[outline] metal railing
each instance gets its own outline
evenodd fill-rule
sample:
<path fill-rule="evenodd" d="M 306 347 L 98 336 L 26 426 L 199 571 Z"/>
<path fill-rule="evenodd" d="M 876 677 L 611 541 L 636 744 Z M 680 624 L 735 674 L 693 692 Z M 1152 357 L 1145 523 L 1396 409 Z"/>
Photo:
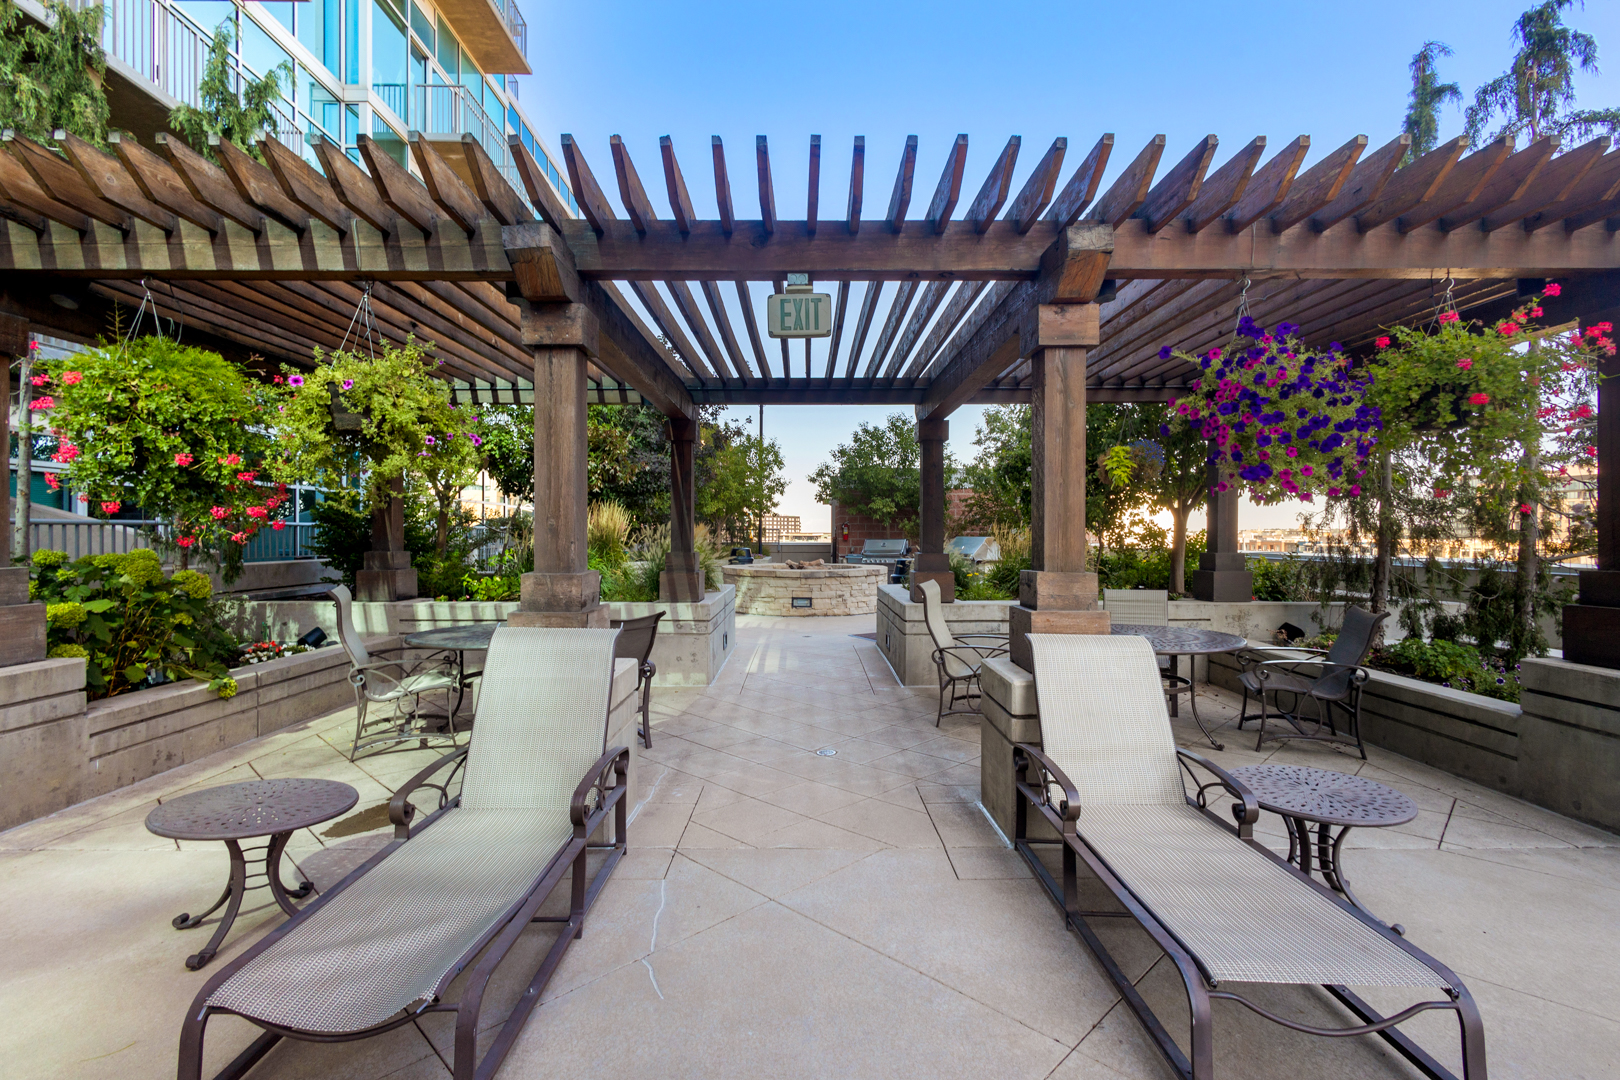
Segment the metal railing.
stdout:
<path fill-rule="evenodd" d="M 527 58 L 527 30 L 526 23 L 519 12 L 517 0 L 507 0 L 505 7 L 505 19 L 507 28 L 522 55 Z"/>
<path fill-rule="evenodd" d="M 213 35 L 184 12 L 160 0 L 103 0 L 104 10 L 102 44 L 109 57 L 116 57 L 168 96 L 193 107 L 201 107 L 199 90 Z M 285 101 L 271 102 L 277 125 L 276 137 L 301 155 L 305 138 L 296 117 Z M 262 77 L 232 54 L 229 63 L 239 85 Z M 94 0 L 70 0 L 75 9 L 89 8 Z"/>
<path fill-rule="evenodd" d="M 70 560 L 105 554 L 123 554 L 138 548 L 153 548 L 156 540 L 169 534 L 171 527 L 167 522 L 151 520 L 80 521 L 32 520 L 30 524 L 30 550 L 53 550 L 65 552 Z M 288 522 L 282 530 L 261 529 L 244 545 L 243 562 L 260 562 L 316 558 L 311 546 L 319 527 L 313 522 Z"/>

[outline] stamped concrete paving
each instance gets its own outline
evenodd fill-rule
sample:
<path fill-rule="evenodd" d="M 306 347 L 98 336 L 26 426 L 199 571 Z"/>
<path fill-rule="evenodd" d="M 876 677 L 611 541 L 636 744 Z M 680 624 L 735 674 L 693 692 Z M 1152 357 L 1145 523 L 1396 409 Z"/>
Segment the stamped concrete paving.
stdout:
<path fill-rule="evenodd" d="M 978 725 L 960 716 L 934 728 L 933 695 L 898 686 L 859 618 L 805 620 L 741 618 L 737 652 L 714 687 L 655 692 L 655 744 L 646 754 L 626 857 L 499 1076 L 1163 1078 L 1169 1075 L 1102 973 L 977 806 Z M 205 977 L 182 966 L 212 927 L 177 933 L 168 920 L 215 897 L 227 867 L 222 845 L 163 841 L 141 826 L 152 805 L 188 790 L 262 775 L 340 778 L 360 789 L 359 816 L 330 837 L 305 829 L 288 850 L 317 884 L 332 884 L 387 837 L 376 808 L 435 752 L 412 750 L 348 762 L 340 751 L 353 716 L 343 712 L 235 749 L 0 835 L 1 971 L 0 1060 L 8 1077 L 172 1077 L 180 1017 Z M 1309 745 L 1252 753 L 1252 737 L 1224 729 L 1223 765 L 1282 760 L 1358 772 L 1407 791 L 1422 811 L 1407 827 L 1354 833 L 1347 865 L 1361 898 L 1463 976 L 1485 1013 L 1492 1077 L 1593 1078 L 1620 1074 L 1620 839 L 1375 749 L 1369 763 L 1335 749 Z M 1217 1066 L 1221 1077 L 1405 1077 L 1412 1072 L 1373 1042 L 1300 1037 L 1217 1001 Z M 283 1043 L 253 1074 L 266 1077 L 446 1077 L 452 1022 L 432 1016 L 369 1042 L 333 1046 Z M 1175 975 L 1137 929 L 1109 927 L 1109 944 L 1176 1033 L 1186 1030 Z M 1259 987 L 1257 999 L 1311 1023 L 1345 1022 L 1320 992 Z M 539 956 L 550 934 L 534 927 L 485 1015 L 496 1025 L 518 991 L 521 962 Z M 246 912 L 220 955 L 227 960 L 283 918 L 272 905 Z M 216 1070 L 252 1037 L 245 1023 L 211 1023 L 209 1063 Z M 1444 1060 L 1455 1061 L 1455 1028 L 1429 1013 L 1412 1027 Z M 1236 703 L 1221 692 L 1200 692 L 1204 712 L 1228 725 Z M 1260 830 L 1285 847 L 1278 819 L 1264 814 Z M 1177 720 L 1177 739 L 1200 745 L 1192 725 Z"/>

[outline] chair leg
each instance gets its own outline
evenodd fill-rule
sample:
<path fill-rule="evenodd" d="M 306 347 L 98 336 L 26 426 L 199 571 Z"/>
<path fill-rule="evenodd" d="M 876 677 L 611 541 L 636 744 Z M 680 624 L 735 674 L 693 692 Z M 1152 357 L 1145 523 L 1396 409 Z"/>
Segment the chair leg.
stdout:
<path fill-rule="evenodd" d="M 351 762 L 355 761 L 364 729 L 368 703 L 363 694 L 357 692 L 356 696 L 357 704 L 357 720 L 355 736 L 349 757 Z"/>
<path fill-rule="evenodd" d="M 1260 706 L 1260 722 L 1255 749 L 1258 753 L 1263 743 L 1268 716 L 1268 704 L 1263 690 L 1256 695 Z"/>
<path fill-rule="evenodd" d="M 651 744 L 650 723 L 649 713 L 650 709 L 650 682 L 643 684 L 641 707 L 642 720 L 640 734 L 645 748 L 650 748 Z"/>
<path fill-rule="evenodd" d="M 1248 687 L 1244 686 L 1237 724 L 1238 730 L 1243 730 L 1247 717 L 1247 713 Z"/>

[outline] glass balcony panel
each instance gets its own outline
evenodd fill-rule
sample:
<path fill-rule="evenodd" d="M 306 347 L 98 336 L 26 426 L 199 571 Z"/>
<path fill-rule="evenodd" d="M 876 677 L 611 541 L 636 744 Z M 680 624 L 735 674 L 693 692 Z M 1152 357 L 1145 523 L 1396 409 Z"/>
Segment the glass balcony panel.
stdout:
<path fill-rule="evenodd" d="M 289 0 L 263 0 L 262 7 L 289 31 L 295 31 L 295 14 L 294 10 L 297 5 Z"/>
<path fill-rule="evenodd" d="M 436 58 L 450 80 L 459 79 L 459 65 L 458 61 L 460 50 L 456 39 L 444 22 L 443 17 L 437 17 Z"/>
<path fill-rule="evenodd" d="M 387 0 L 374 0 L 372 24 L 372 62 L 371 85 L 385 106 L 401 117 L 406 116 L 408 67 L 407 38 L 404 20 Z"/>
<path fill-rule="evenodd" d="M 423 8 L 420 3 L 412 2 L 410 10 L 410 24 L 411 28 L 430 51 L 434 49 L 436 40 L 434 17 L 431 12 Z"/>

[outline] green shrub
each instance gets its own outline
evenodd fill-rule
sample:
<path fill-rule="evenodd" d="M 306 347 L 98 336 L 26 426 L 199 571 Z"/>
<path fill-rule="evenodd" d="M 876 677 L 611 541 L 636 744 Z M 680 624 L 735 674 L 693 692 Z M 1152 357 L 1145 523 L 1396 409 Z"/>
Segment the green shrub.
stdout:
<path fill-rule="evenodd" d="M 239 643 L 222 626 L 209 577 L 189 570 L 165 578 L 158 555 L 147 548 L 123 554 L 94 556 L 67 562 L 60 552 L 36 553 L 31 570 L 31 591 L 46 603 L 48 656 L 86 659 L 87 695 L 93 700 L 175 680 L 196 679 L 206 681 L 222 698 L 234 695 L 236 687 L 226 672 L 238 653 Z"/>
<path fill-rule="evenodd" d="M 1255 600 L 1279 602 L 1300 602 L 1313 599 L 1305 574 L 1305 563 L 1289 553 L 1281 560 L 1252 557 L 1246 560 L 1247 568 L 1253 575 L 1253 595 Z"/>
<path fill-rule="evenodd" d="M 1483 655 L 1474 645 L 1446 640 L 1423 641 L 1419 638 L 1409 637 L 1385 649 L 1376 651 L 1369 659 L 1370 666 L 1444 686 L 1508 701 L 1519 701 L 1520 688 L 1516 664 L 1511 670 L 1504 660 L 1493 655 Z"/>

